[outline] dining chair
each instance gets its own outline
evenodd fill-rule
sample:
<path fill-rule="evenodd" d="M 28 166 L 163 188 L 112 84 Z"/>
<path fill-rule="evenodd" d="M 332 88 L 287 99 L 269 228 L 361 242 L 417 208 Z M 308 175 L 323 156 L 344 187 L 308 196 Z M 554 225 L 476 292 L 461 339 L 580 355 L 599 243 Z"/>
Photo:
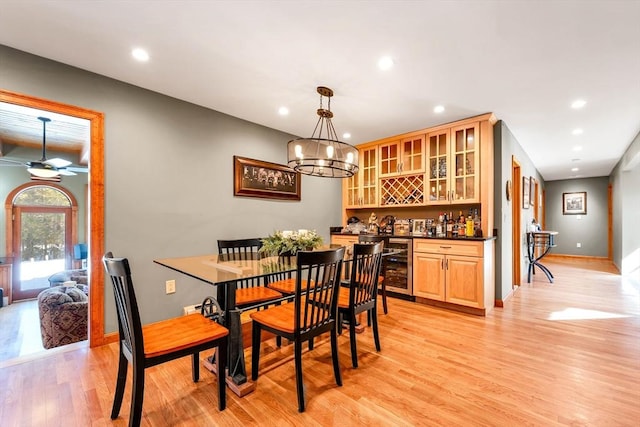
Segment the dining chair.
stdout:
<path fill-rule="evenodd" d="M 385 278 L 386 270 L 385 261 L 383 260 L 380 270 L 380 274 L 378 277 L 378 285 L 380 289 L 380 293 L 382 300 L 383 306 L 383 310 L 384 314 L 388 314 L 387 297 Z M 370 243 L 385 242 L 385 237 L 376 235 L 358 235 L 358 243 Z"/>
<path fill-rule="evenodd" d="M 356 340 L 356 316 L 361 313 L 366 312 L 371 320 L 375 346 L 377 351 L 381 350 L 378 327 L 377 306 L 378 277 L 382 260 L 383 242 L 378 243 L 353 244 L 353 257 L 351 261 L 351 268 L 348 293 L 341 292 L 338 299 L 339 331 L 342 331 L 342 319 L 347 320 L 349 324 L 349 329 L 352 364 L 354 368 L 358 367 Z"/>
<path fill-rule="evenodd" d="M 224 410 L 226 406 L 225 374 L 229 331 L 224 327 L 198 313 L 165 320 L 142 326 L 128 258 L 114 258 L 110 251 L 103 256 L 104 267 L 112 282 L 116 303 L 119 334 L 119 357 L 116 387 L 111 415 L 111 419 L 117 419 L 121 408 L 129 363 L 133 366 L 133 381 L 129 422 L 130 427 L 139 426 L 141 421 L 145 381 L 145 369 L 175 359 L 191 355 L 192 359 L 192 378 L 195 383 L 199 380 L 199 352 L 208 349 L 217 348 L 216 367 L 218 387 L 218 410 Z"/>
<path fill-rule="evenodd" d="M 294 350 L 296 385 L 299 412 L 305 412 L 305 398 L 302 371 L 302 344 L 326 332 L 330 332 L 333 367 L 336 384 L 342 387 L 342 380 L 338 356 L 337 333 L 337 305 L 340 287 L 340 277 L 345 249 L 341 248 L 322 251 L 302 251 L 297 254 L 296 288 L 292 302 L 253 313 L 250 316 L 253 321 L 252 330 L 252 377 L 253 381 L 258 380 L 261 333 L 264 330 L 294 342 Z"/>
<path fill-rule="evenodd" d="M 236 308 L 242 308 L 267 302 L 279 299 L 283 297 L 282 293 L 263 284 L 264 278 L 257 277 L 255 278 L 236 280 L 235 302 Z M 235 261 L 241 263 L 244 261 L 250 262 L 252 260 L 259 259 L 259 250 L 262 245 L 261 239 L 257 238 L 249 238 L 251 239 L 221 240 L 217 240 L 219 255 L 230 261 Z"/>

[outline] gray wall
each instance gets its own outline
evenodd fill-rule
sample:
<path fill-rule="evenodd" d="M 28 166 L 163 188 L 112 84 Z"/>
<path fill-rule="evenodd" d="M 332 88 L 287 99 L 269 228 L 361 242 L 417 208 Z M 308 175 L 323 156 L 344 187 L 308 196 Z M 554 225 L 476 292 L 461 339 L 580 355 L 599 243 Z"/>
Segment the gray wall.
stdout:
<path fill-rule="evenodd" d="M 105 116 L 105 249 L 130 258 L 144 323 L 180 315 L 183 306 L 199 302 L 214 291 L 202 283 L 170 271 L 153 263 L 154 258 L 182 256 L 210 253 L 216 250 L 216 239 L 263 236 L 277 229 L 316 229 L 329 242 L 329 226 L 341 224 L 341 180 L 302 177 L 302 202 L 289 202 L 233 197 L 233 154 L 282 164 L 286 162 L 286 143 L 293 136 L 217 112 L 0 45 L 0 82 L 4 89 L 104 112 Z M 111 286 L 105 283 L 105 315 L 106 333 L 117 329 Z M 165 296 L 164 281 L 177 278 L 177 293 Z"/>
<path fill-rule="evenodd" d="M 557 246 L 552 252 L 559 254 L 591 256 L 596 257 L 608 257 L 608 177 L 603 177 L 552 181 L 546 181 L 546 217 L 547 229 L 558 231 L 558 235 L 556 239 Z M 562 215 L 562 203 L 563 193 L 587 192 L 587 215 Z M 577 243 L 581 243 L 581 248 L 577 248 Z"/>
<path fill-rule="evenodd" d="M 636 283 L 640 283 L 640 232 L 637 224 L 640 217 L 640 132 L 632 142 L 610 175 L 610 180 L 613 190 L 613 261 L 624 276 L 636 281 Z"/>
<path fill-rule="evenodd" d="M 498 238 L 496 244 L 496 300 L 506 300 L 513 291 L 512 277 L 513 273 L 512 263 L 513 245 L 512 226 L 513 202 L 506 199 L 506 182 L 511 179 L 513 156 L 520 163 L 522 176 L 533 177 L 539 182 L 541 194 L 545 187 L 545 183 L 530 159 L 524 151 L 515 137 L 504 122 L 500 120 L 494 125 L 495 184 L 494 184 L 495 204 L 494 208 L 495 214 L 494 226 L 497 231 Z M 536 213 L 532 206 L 528 209 L 521 209 L 521 268 L 522 277 L 520 283 L 526 283 L 526 275 L 528 262 L 527 258 L 526 237 L 527 226 L 534 217 L 540 221 L 540 212 Z"/>

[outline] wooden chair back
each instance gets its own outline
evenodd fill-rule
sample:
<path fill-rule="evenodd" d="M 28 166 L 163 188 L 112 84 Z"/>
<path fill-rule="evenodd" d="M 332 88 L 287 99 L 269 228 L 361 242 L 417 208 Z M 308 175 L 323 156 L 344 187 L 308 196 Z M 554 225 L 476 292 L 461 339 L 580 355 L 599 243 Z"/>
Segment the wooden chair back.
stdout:
<path fill-rule="evenodd" d="M 378 278 L 382 262 L 383 242 L 372 243 L 354 244 L 354 248 L 353 259 L 351 263 L 349 304 L 353 307 L 356 313 L 363 311 L 373 306 L 377 298 L 378 282 Z"/>
<path fill-rule="evenodd" d="M 259 238 L 250 238 L 246 239 L 224 240 L 217 240 L 218 249 L 218 253 L 222 255 L 251 256 L 251 254 L 257 254 L 262 245 L 262 240 Z"/>
<path fill-rule="evenodd" d="M 343 247 L 336 250 L 318 251 L 298 251 L 297 256 L 297 263 L 296 286 L 294 300 L 295 307 L 294 326 L 294 335 L 299 336 L 312 335 L 315 329 L 325 329 L 336 322 L 337 316 L 338 293 L 340 288 L 340 276 L 342 268 L 345 249 Z"/>
<path fill-rule="evenodd" d="M 133 363 L 144 363 L 144 342 L 141 323 L 138 306 L 131 278 L 131 272 L 128 259 L 124 258 L 114 258 L 110 251 L 104 255 L 103 262 L 106 270 L 112 281 L 116 305 L 119 330 L 122 349 L 125 354 L 129 352 L 128 358 Z"/>

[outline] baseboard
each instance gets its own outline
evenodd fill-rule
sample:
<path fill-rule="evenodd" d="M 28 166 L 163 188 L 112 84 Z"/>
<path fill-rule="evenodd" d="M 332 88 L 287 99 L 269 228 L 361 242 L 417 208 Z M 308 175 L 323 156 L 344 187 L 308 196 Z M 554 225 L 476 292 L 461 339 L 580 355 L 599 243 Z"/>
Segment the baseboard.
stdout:
<path fill-rule="evenodd" d="M 502 299 L 497 299 L 495 302 L 495 307 L 504 308 L 505 304 L 513 297 L 515 293 L 520 287 L 521 286 L 517 286 L 514 288 L 512 288 L 511 292 Z"/>

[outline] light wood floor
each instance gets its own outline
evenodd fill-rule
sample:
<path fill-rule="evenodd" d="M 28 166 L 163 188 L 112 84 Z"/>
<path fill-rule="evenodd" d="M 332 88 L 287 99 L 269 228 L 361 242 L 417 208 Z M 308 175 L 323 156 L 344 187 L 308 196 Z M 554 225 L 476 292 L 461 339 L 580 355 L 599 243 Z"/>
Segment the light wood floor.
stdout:
<path fill-rule="evenodd" d="M 381 315 L 382 352 L 376 354 L 370 330 L 358 336 L 360 368 L 351 369 L 347 334 L 339 338 L 344 387 L 334 385 L 328 339 L 318 341 L 314 350 L 303 354 L 307 412 L 298 414 L 291 345 L 277 350 L 270 340 L 263 345 L 259 378 L 255 392 L 240 399 L 229 391 L 227 410 L 218 412 L 214 377 L 204 371 L 200 383 L 192 384 L 188 357 L 147 370 L 142 426 L 234 426 L 265 425 L 328 426 L 406 426 L 410 425 L 483 426 L 640 426 L 640 288 L 591 263 L 583 270 L 568 262 L 547 263 L 556 277 L 555 284 L 549 284 L 543 274 L 538 273 L 532 283 L 523 285 L 502 309 L 498 308 L 485 318 L 466 315 L 391 298 L 388 315 Z M 130 389 L 129 381 L 120 418 L 112 422 L 109 418 L 116 373 L 117 348 L 115 344 L 94 349 L 81 348 L 0 368 L 0 425 L 5 426 L 124 426 L 128 421 Z"/>

